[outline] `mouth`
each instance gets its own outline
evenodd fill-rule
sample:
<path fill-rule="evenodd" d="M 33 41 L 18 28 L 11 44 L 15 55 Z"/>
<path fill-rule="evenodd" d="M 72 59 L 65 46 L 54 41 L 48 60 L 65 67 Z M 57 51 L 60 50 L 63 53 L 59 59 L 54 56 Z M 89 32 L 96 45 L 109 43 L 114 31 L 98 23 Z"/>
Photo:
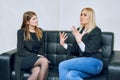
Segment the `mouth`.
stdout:
<path fill-rule="evenodd" d="M 83 20 L 79 20 L 82 22 L 83 22 Z"/>

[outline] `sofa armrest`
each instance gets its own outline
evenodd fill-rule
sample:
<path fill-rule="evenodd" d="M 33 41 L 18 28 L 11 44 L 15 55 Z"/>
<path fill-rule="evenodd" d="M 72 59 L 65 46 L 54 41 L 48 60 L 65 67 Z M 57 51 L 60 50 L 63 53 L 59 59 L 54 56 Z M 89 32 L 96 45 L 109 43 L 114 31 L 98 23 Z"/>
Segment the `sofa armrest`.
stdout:
<path fill-rule="evenodd" d="M 17 50 L 15 49 L 10 51 L 9 51 L 1 54 L 0 57 L 0 80 L 10 80 L 11 76 L 11 72 L 14 65 L 13 66 L 14 62 L 14 54 L 15 54 Z"/>
<path fill-rule="evenodd" d="M 112 54 L 111 60 L 108 67 L 108 80 L 120 80 L 120 51 L 114 51 L 113 56 Z"/>

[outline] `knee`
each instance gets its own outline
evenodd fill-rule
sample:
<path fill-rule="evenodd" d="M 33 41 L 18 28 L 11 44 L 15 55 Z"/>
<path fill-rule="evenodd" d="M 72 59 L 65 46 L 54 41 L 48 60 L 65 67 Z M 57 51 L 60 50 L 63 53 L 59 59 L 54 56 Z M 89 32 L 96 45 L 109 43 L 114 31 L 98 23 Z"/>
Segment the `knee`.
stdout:
<path fill-rule="evenodd" d="M 49 65 L 48 64 L 49 62 L 47 58 L 41 58 L 41 64 Z"/>
<path fill-rule="evenodd" d="M 33 74 L 34 72 L 38 74 L 39 74 L 40 70 L 40 68 L 41 67 L 37 66 L 32 69 Z"/>
<path fill-rule="evenodd" d="M 62 66 L 62 62 L 59 63 L 59 68 L 63 67 Z"/>
<path fill-rule="evenodd" d="M 67 79 L 68 80 L 84 80 L 79 76 L 81 75 L 78 75 L 76 71 L 72 70 L 68 72 L 66 77 Z"/>
<path fill-rule="evenodd" d="M 59 65 L 59 69 L 62 69 L 64 66 L 64 62 L 60 62 Z"/>

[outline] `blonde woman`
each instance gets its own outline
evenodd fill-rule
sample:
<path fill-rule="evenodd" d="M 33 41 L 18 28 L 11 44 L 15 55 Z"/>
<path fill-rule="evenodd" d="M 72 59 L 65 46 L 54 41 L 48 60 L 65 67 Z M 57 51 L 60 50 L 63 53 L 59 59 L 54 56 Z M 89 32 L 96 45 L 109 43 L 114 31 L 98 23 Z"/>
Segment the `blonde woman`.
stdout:
<path fill-rule="evenodd" d="M 93 9 L 91 8 L 83 8 L 80 14 L 80 26 L 77 30 L 75 26 L 72 26 L 72 33 L 75 39 L 75 42 L 73 42 L 73 45 L 69 45 L 64 41 L 70 36 L 67 36 L 67 34 L 63 32 L 62 34 L 60 31 L 60 43 L 66 50 L 68 54 L 79 55 L 80 57 L 67 60 L 63 61 L 59 64 L 59 72 L 60 80 L 83 80 L 85 78 L 93 76 L 98 74 L 102 71 L 103 65 L 103 63 L 101 59 L 101 55 L 102 55 L 100 51 L 101 45 L 101 29 L 98 27 L 97 26 L 95 20 L 95 14 Z"/>

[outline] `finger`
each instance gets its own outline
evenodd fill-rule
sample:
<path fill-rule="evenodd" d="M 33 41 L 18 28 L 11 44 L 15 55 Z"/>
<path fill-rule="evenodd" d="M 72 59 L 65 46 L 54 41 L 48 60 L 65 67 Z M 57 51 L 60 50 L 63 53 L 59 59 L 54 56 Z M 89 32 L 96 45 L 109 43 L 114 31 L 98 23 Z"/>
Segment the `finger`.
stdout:
<path fill-rule="evenodd" d="M 75 28 L 75 26 L 71 26 L 74 28 Z"/>
<path fill-rule="evenodd" d="M 86 33 L 87 32 L 83 32 L 82 35 L 85 35 Z"/>
<path fill-rule="evenodd" d="M 68 34 L 64 33 L 63 37 L 66 37 L 67 35 Z"/>
<path fill-rule="evenodd" d="M 72 26 L 72 31 L 74 31 L 74 26 Z"/>
<path fill-rule="evenodd" d="M 60 32 L 60 34 L 59 32 L 60 38 L 64 37 L 64 32 Z"/>
<path fill-rule="evenodd" d="M 63 31 L 61 35 L 64 36 L 64 32 Z"/>
<path fill-rule="evenodd" d="M 75 32 L 77 32 L 77 28 L 75 26 L 73 27 Z"/>
<path fill-rule="evenodd" d="M 72 30 L 73 32 L 77 32 L 77 28 L 74 26 L 72 26 Z"/>
<path fill-rule="evenodd" d="M 63 39 L 65 40 L 69 37 L 67 36 Z"/>
<path fill-rule="evenodd" d="M 62 34 L 60 31 L 59 34 L 60 38 Z"/>

